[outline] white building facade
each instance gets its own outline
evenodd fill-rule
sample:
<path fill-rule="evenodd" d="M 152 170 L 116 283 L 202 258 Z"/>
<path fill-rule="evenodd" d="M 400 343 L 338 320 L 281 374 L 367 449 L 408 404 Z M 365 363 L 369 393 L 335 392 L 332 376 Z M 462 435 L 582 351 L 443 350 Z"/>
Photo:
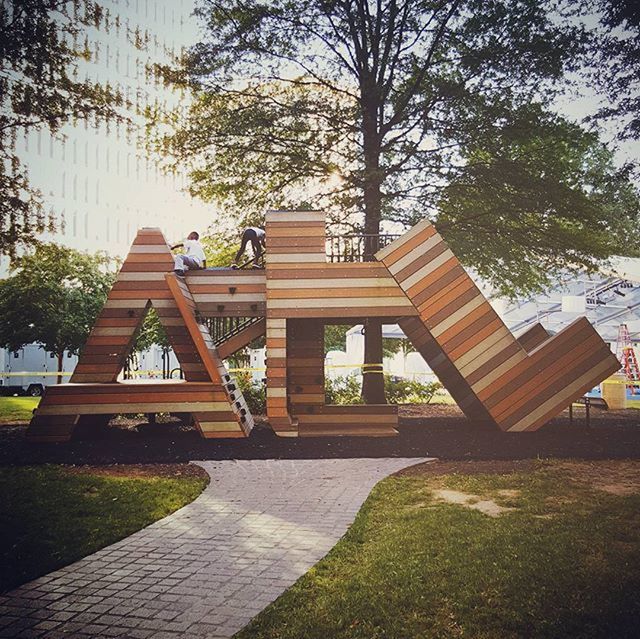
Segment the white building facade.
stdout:
<path fill-rule="evenodd" d="M 47 211 L 51 211 L 58 222 L 55 231 L 43 234 L 40 239 L 91 253 L 102 251 L 115 258 L 124 258 L 139 228 L 151 226 L 161 228 L 168 240 L 177 242 L 193 230 L 204 231 L 214 220 L 214 209 L 186 193 L 186 173 L 164 174 L 154 156 L 145 149 L 145 109 L 159 107 L 165 109 L 187 104 L 188 97 L 163 84 L 153 70 L 154 64 L 171 64 L 179 55 L 181 50 L 196 42 L 194 0 L 101 0 L 104 14 L 99 28 L 89 27 L 75 44 L 82 49 L 86 46 L 91 55 L 88 61 L 81 60 L 77 69 L 78 77 L 119 90 L 126 101 L 124 110 L 128 123 L 97 123 L 92 120 L 69 123 L 54 137 L 46 130 L 22 132 L 17 135 L 16 150 L 27 169 L 32 186 L 40 191 Z M 14 371 L 19 362 L 40 361 L 40 357 L 31 353 L 0 353 L 0 372 Z M 8 258 L 0 258 L 0 277 L 6 277 L 9 271 Z M 69 358 L 69 369 L 75 362 L 75 358 Z"/>
<path fill-rule="evenodd" d="M 144 149 L 145 123 L 144 112 L 147 107 L 175 107 L 187 97 L 163 85 L 153 71 L 153 65 L 171 63 L 195 38 L 193 0 L 103 0 L 105 15 L 100 28 L 87 28 L 86 43 L 91 54 L 91 60 L 78 64 L 78 75 L 120 91 L 128 105 L 124 109 L 130 124 L 96 123 L 91 120 L 67 124 L 58 136 L 51 136 L 46 129 L 18 134 L 17 152 L 27 167 L 32 185 L 41 191 L 46 209 L 53 212 L 58 222 L 56 232 L 44 234 L 41 239 L 88 252 L 105 251 L 113 257 L 124 257 L 138 229 L 145 226 L 159 226 L 170 240 L 179 240 L 193 230 L 203 231 L 213 220 L 213 208 L 189 196 L 186 190 L 186 174 L 164 175 L 153 156 Z"/>

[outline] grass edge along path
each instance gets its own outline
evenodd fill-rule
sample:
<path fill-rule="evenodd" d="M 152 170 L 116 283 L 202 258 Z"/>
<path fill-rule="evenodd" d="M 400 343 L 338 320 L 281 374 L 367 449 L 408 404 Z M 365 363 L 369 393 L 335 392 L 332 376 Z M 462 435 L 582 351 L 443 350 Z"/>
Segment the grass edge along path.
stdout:
<path fill-rule="evenodd" d="M 168 515 L 194 500 L 207 485 L 208 479 L 204 475 L 177 477 L 109 475 L 99 472 L 79 472 L 75 469 L 53 465 L 18 467 L 0 467 L 0 565 L 4 566 L 0 574 L 0 593 L 8 590 L 80 559 L 131 534 Z"/>
<path fill-rule="evenodd" d="M 349 531 L 327 556 L 237 635 L 234 639 L 342 639 L 479 638 L 636 637 L 640 608 L 640 498 L 638 488 L 615 495 L 591 484 L 598 476 L 598 464 L 583 464 L 592 469 L 577 474 L 561 462 L 537 462 L 533 471 L 498 475 L 393 476 L 379 483 L 366 501 Z M 510 509 L 493 518 L 475 509 L 487 501 Z M 466 503 L 454 504 L 436 497 L 440 494 L 467 494 Z"/>

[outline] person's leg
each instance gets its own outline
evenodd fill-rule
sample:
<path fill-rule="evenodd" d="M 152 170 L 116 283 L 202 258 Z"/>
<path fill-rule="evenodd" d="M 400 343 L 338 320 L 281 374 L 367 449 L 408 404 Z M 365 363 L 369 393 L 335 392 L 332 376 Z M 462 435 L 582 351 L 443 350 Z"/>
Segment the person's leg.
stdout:
<path fill-rule="evenodd" d="M 254 266 L 259 264 L 259 260 L 263 253 L 262 245 L 257 237 L 251 240 L 252 247 L 253 253 L 253 262 Z"/>
<path fill-rule="evenodd" d="M 179 274 L 184 274 L 185 265 L 184 264 L 184 259 L 186 256 L 182 254 L 179 254 L 174 256 L 174 270 Z"/>
<path fill-rule="evenodd" d="M 246 229 L 243 234 L 241 240 L 241 245 L 234 259 L 234 264 L 238 264 L 240 259 L 244 253 L 247 245 L 252 238 L 256 234 L 250 229 Z"/>
<path fill-rule="evenodd" d="M 184 270 L 200 270 L 202 267 L 201 263 L 196 259 L 188 255 L 184 255 L 183 258 Z"/>

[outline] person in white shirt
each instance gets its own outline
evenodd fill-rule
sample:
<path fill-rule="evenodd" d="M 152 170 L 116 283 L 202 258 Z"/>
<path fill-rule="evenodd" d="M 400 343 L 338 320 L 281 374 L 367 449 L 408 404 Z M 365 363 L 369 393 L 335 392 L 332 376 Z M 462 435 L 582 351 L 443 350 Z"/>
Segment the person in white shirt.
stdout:
<path fill-rule="evenodd" d="M 206 259 L 203 246 L 199 241 L 199 234 L 193 230 L 188 236 L 186 240 L 171 247 L 171 251 L 184 246 L 185 253 L 174 256 L 174 272 L 179 276 L 183 277 L 186 270 L 198 270 L 206 267 Z"/>
<path fill-rule="evenodd" d="M 256 227 L 249 227 L 244 230 L 241 240 L 241 245 L 239 250 L 236 255 L 231 268 L 238 268 L 239 262 L 246 249 L 247 244 L 251 243 L 253 254 L 253 268 L 261 268 L 260 263 L 259 265 L 260 258 L 264 252 L 264 248 L 266 244 L 266 235 L 263 229 Z"/>

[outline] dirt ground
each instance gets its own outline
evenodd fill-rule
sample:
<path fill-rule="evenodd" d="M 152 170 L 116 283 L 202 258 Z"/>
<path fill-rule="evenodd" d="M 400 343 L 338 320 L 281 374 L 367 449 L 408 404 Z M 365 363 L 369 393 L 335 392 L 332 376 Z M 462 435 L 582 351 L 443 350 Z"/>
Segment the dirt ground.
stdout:
<path fill-rule="evenodd" d="M 30 443 L 25 440 L 26 426 L 0 426 L 0 464 L 63 463 L 80 465 L 147 464 L 178 464 L 192 460 L 227 459 L 390 457 L 432 456 L 445 460 L 521 460 L 542 458 L 618 459 L 633 458 L 640 459 L 640 410 L 614 411 L 592 408 L 590 424 L 586 425 L 583 408 L 577 409 L 572 424 L 567 411 L 536 432 L 526 433 L 505 433 L 467 419 L 456 406 L 402 407 L 398 436 L 386 438 L 331 437 L 290 439 L 277 437 L 264 423 L 257 426 L 248 439 L 204 440 L 193 430 L 173 421 L 167 423 L 147 424 L 130 420 L 102 431 L 89 429 L 67 443 Z"/>

